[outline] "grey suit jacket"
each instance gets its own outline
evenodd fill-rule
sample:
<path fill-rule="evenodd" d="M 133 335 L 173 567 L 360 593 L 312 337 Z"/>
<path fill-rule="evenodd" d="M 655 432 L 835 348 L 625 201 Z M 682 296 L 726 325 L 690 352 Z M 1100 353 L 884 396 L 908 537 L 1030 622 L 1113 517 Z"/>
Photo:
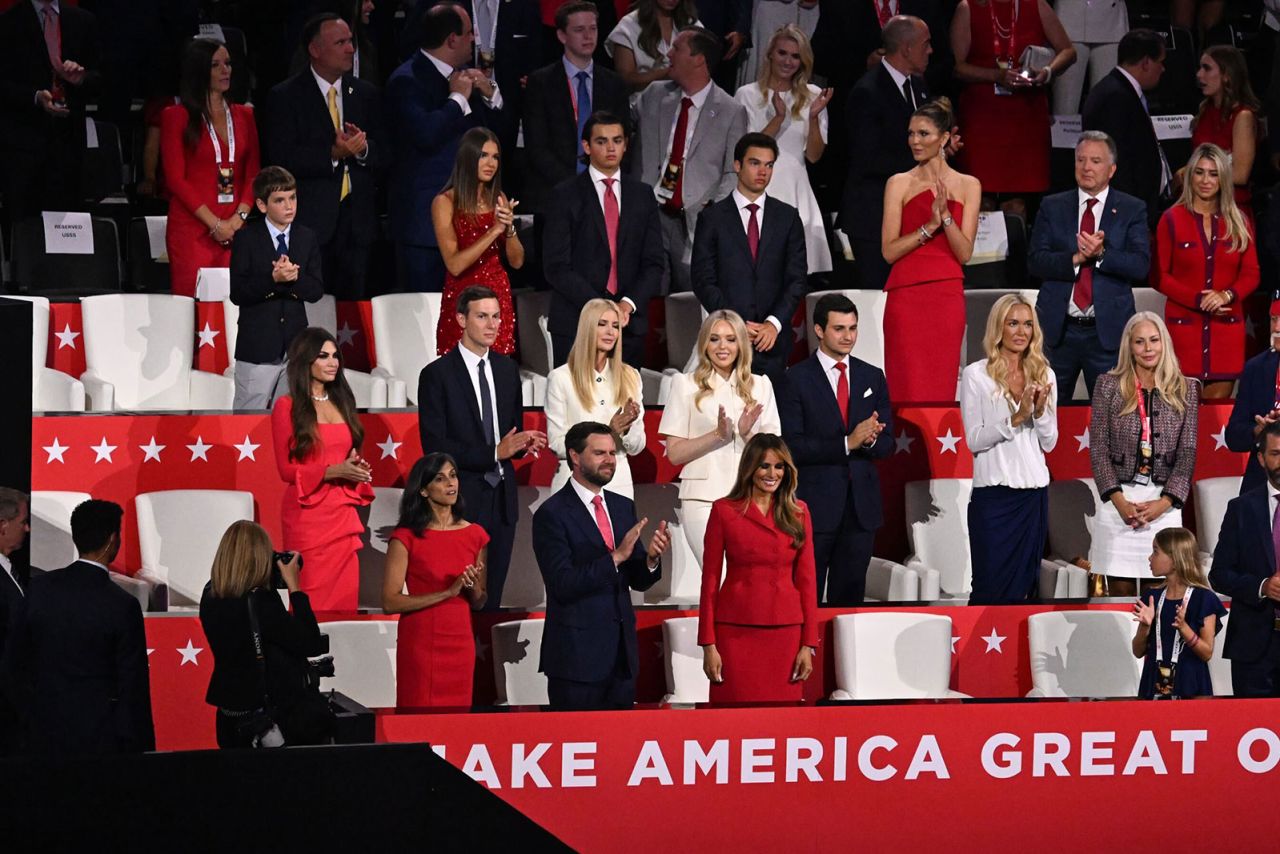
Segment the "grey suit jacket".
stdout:
<path fill-rule="evenodd" d="M 718 86 L 713 83 L 698 116 L 693 135 L 686 153 L 682 189 L 687 233 L 693 236 L 698 214 L 703 207 L 728 195 L 736 184 L 736 176 L 733 170 L 733 150 L 737 142 L 747 131 L 746 109 Z M 678 116 L 682 93 L 678 84 L 670 81 L 655 81 L 644 90 L 634 108 L 634 117 L 638 130 L 640 179 L 651 186 L 657 186 L 665 168 L 669 150 L 667 144 Z"/>

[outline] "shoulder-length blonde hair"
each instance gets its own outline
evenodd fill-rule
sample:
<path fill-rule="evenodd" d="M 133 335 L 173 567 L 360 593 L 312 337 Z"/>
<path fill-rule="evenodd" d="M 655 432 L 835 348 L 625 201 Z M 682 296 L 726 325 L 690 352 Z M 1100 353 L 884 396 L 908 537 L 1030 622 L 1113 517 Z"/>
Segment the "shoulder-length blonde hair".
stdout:
<path fill-rule="evenodd" d="M 1043 337 L 1035 308 L 1022 294 L 1006 294 L 996 301 L 988 316 L 983 341 L 984 350 L 987 357 L 986 371 L 995 382 L 1001 394 L 1016 408 L 1019 402 L 1014 399 L 1008 383 L 1008 366 L 1002 354 L 1003 329 L 1012 310 L 1018 306 L 1025 306 L 1030 312 L 1032 324 L 1032 334 L 1026 348 L 1020 357 L 1025 379 L 1029 383 L 1047 385 L 1050 377 L 1048 360 L 1044 356 L 1042 343 Z M 1054 405 L 1051 399 L 1049 405 Z"/>
<path fill-rule="evenodd" d="M 1117 365 L 1109 373 L 1117 377 L 1119 390 L 1124 400 L 1121 416 L 1137 409 L 1136 363 L 1132 349 L 1132 340 L 1139 324 L 1146 322 L 1152 323 L 1156 328 L 1163 345 L 1161 357 L 1155 369 L 1155 389 L 1167 404 L 1181 414 L 1185 412 L 1188 381 L 1182 373 L 1164 320 L 1158 315 L 1149 311 L 1142 311 L 1134 314 L 1127 323 L 1122 334 Z"/>
<path fill-rule="evenodd" d="M 722 309 L 710 313 L 701 326 L 696 345 L 698 363 L 693 373 L 693 378 L 697 391 L 694 398 L 694 407 L 700 410 L 700 402 L 712 393 L 711 380 L 716 371 L 707 355 L 710 336 L 717 323 L 724 322 L 730 325 L 738 342 L 738 356 L 730 379 L 736 379 L 737 392 L 747 407 L 754 406 L 756 400 L 752 397 L 753 377 L 751 372 L 752 348 L 744 322 L 739 314 L 731 310 Z"/>
<path fill-rule="evenodd" d="M 1211 589 L 1204 572 L 1196 538 L 1189 530 L 1183 527 L 1165 528 L 1155 534 L 1153 544 L 1162 552 L 1170 557 L 1175 574 L 1188 586 Z"/>
<path fill-rule="evenodd" d="M 757 433 L 746 444 L 739 462 L 735 483 L 727 496 L 728 500 L 742 503 L 742 511 L 746 512 L 753 494 L 753 479 L 755 471 L 762 463 L 767 453 L 772 450 L 784 465 L 783 478 L 775 494 L 772 510 L 773 521 L 781 531 L 791 536 L 793 547 L 797 549 L 803 547 L 805 540 L 804 518 L 795 498 L 798 472 L 788 448 L 782 439 L 774 434 Z"/>
<path fill-rule="evenodd" d="M 211 587 L 213 595 L 218 598 L 238 598 L 258 587 L 266 586 L 270 579 L 274 550 L 269 536 L 263 527 L 253 521 L 240 520 L 231 524 L 222 537 L 213 560 L 211 571 Z"/>
<path fill-rule="evenodd" d="M 567 359 L 567 364 L 576 394 L 581 405 L 588 410 L 593 407 L 597 328 L 601 319 L 611 312 L 619 320 L 617 304 L 606 298 L 596 298 L 587 302 L 580 313 L 575 338 Z M 623 407 L 629 399 L 641 403 L 641 384 L 638 372 L 622 360 L 622 330 L 619 326 L 617 340 L 607 359 L 605 372 L 614 379 L 615 391 L 614 405 Z"/>
<path fill-rule="evenodd" d="M 813 72 L 814 56 L 808 36 L 796 24 L 786 24 L 777 30 L 770 39 L 760 66 L 758 78 L 762 106 L 768 106 L 771 100 L 770 85 L 772 78 L 772 55 L 777 42 L 784 39 L 795 41 L 800 57 L 800 67 L 792 78 L 791 93 L 795 99 L 790 111 L 793 119 L 801 119 L 811 96 L 808 87 Z"/>
<path fill-rule="evenodd" d="M 1179 204 L 1194 214 L 1193 204 L 1195 197 L 1193 173 L 1200 160 L 1209 160 L 1217 171 L 1219 178 L 1219 189 L 1216 201 L 1218 213 L 1224 223 L 1226 236 L 1230 242 L 1232 251 L 1241 253 L 1248 246 L 1250 239 L 1249 228 L 1235 201 L 1231 163 L 1228 155 L 1218 146 L 1211 143 L 1203 143 L 1196 148 L 1188 162 Z"/>

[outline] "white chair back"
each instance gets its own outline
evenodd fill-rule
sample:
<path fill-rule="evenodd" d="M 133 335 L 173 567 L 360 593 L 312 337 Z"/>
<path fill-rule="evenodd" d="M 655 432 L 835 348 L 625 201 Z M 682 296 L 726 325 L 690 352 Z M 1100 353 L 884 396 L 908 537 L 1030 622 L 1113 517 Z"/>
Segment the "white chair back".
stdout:
<path fill-rule="evenodd" d="M 330 294 L 325 294 L 315 303 L 303 302 L 308 326 L 322 328 L 336 336 L 338 332 L 338 323 L 335 297 Z"/>
<path fill-rule="evenodd" d="M 664 620 L 663 625 L 664 655 L 666 682 L 668 693 L 663 702 L 672 703 L 703 703 L 709 700 L 709 682 L 702 668 L 702 651 L 697 642 L 698 617 L 683 617 Z"/>
<path fill-rule="evenodd" d="M 357 510 L 364 524 L 361 536 L 362 543 L 358 555 L 360 580 L 358 601 L 361 607 L 381 608 L 383 579 L 385 574 L 385 564 L 390 535 L 398 520 L 398 507 L 404 489 L 393 487 L 374 487 L 374 499 L 372 503 Z"/>
<path fill-rule="evenodd" d="M 39 386 L 41 368 L 46 367 L 50 317 L 50 306 L 48 298 L 37 296 L 25 296 L 5 294 L 3 298 L 26 301 L 32 305 L 32 382 L 33 392 Z"/>
<path fill-rule="evenodd" d="M 948 697 L 950 683 L 952 622 L 946 615 L 884 612 L 837 615 L 834 625 L 836 687 L 853 699 L 889 699 Z"/>
<path fill-rule="evenodd" d="M 695 294 L 689 292 L 669 294 L 665 299 L 665 323 L 668 357 L 668 365 L 681 371 L 685 370 L 696 345 L 704 314 Z"/>
<path fill-rule="evenodd" d="M 545 705 L 549 703 L 546 676 L 539 672 L 540 655 L 544 623 L 541 619 L 527 619 L 494 624 L 491 630 L 492 656 L 498 705 L 519 706 Z"/>
<path fill-rule="evenodd" d="M 523 368 L 546 377 L 552 368 L 553 360 L 550 337 L 547 326 L 551 295 L 549 291 L 538 291 L 527 289 L 520 289 L 513 293 L 516 327 L 520 356 L 520 363 Z M 454 323 L 453 316 L 456 312 L 450 311 L 450 321 Z"/>
<path fill-rule="evenodd" d="M 198 604 L 204 587 L 210 577 L 212 562 L 224 532 L 235 520 L 254 520 L 253 494 L 245 491 L 219 490 L 168 490 L 138 494 L 135 499 L 142 572 L 149 579 L 168 584 L 171 602 L 179 604 Z"/>
<path fill-rule="evenodd" d="M 1167 296 L 1151 287 L 1132 288 L 1135 304 L 1135 312 L 1150 311 L 1164 318 Z"/>
<path fill-rule="evenodd" d="M 371 308 L 377 366 L 397 378 L 404 380 L 408 401 L 416 403 L 418 377 L 423 368 L 436 359 L 436 331 L 439 320 L 440 294 L 412 293 L 378 295 L 371 300 Z"/>
<path fill-rule="evenodd" d="M 1092 530 L 1101 501 L 1093 478 L 1077 478 L 1050 482 L 1048 489 L 1049 519 L 1047 540 L 1050 556 L 1068 562 L 1089 556 Z"/>
<path fill-rule="evenodd" d="M 321 679 L 321 691 L 337 690 L 368 708 L 393 708 L 396 704 L 396 651 L 398 622 L 393 620 L 365 620 L 361 621 L 338 621 L 322 623 L 319 629 L 329 637 L 330 653 L 334 659 L 335 676 Z"/>
<path fill-rule="evenodd" d="M 915 557 L 927 567 L 939 570 L 941 591 L 948 596 L 958 597 L 967 595 L 971 587 L 972 570 L 967 523 L 967 509 L 972 489 L 972 480 L 967 478 L 907 482 L 905 491 L 906 517 L 908 524 L 908 535 Z"/>
<path fill-rule="evenodd" d="M 1200 550 L 1211 555 L 1216 547 L 1228 502 L 1239 495 L 1242 480 L 1242 476 L 1223 477 L 1207 478 L 1198 480 L 1194 483 L 1197 531 Z"/>
<path fill-rule="evenodd" d="M 1080 610 L 1038 613 L 1028 617 L 1028 627 L 1033 689 L 1029 696 L 1052 697 L 1136 697 L 1141 670 L 1141 661 L 1132 655 L 1131 642 L 1135 632 L 1135 625 L 1129 612 Z"/>
<path fill-rule="evenodd" d="M 806 295 L 806 334 L 810 352 L 816 352 L 818 345 L 814 328 L 814 309 L 819 298 L 827 293 L 840 293 L 848 297 L 858 309 L 858 336 L 852 351 L 852 355 L 882 370 L 884 366 L 883 322 L 887 295 L 883 290 L 848 289 L 844 290 L 814 292 Z"/>
<path fill-rule="evenodd" d="M 55 570 L 69 565 L 79 557 L 71 537 L 70 516 L 75 507 L 92 497 L 89 493 L 72 491 L 32 491 L 30 506 L 30 562 L 32 566 L 46 570 Z"/>
<path fill-rule="evenodd" d="M 114 406 L 115 410 L 185 410 L 190 408 L 195 310 L 192 298 L 159 294 L 106 294 L 81 299 L 86 363 L 88 369 L 114 386 Z"/>
<path fill-rule="evenodd" d="M 227 351 L 229 366 L 234 367 L 235 363 L 235 350 L 238 338 L 238 323 L 239 307 L 228 297 L 221 301 L 223 312 L 225 343 L 227 347 Z"/>

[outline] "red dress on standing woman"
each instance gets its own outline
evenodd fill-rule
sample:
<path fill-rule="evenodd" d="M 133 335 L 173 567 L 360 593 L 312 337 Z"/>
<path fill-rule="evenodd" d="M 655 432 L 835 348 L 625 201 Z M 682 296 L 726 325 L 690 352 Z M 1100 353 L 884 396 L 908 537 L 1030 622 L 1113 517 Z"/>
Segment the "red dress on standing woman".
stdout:
<path fill-rule="evenodd" d="M 1242 105 L 1237 105 L 1228 116 L 1224 118 L 1219 107 L 1209 103 L 1198 120 L 1192 134 L 1191 145 L 1193 150 L 1201 144 L 1212 143 L 1231 155 L 1234 139 L 1234 124 L 1241 113 L 1248 110 Z M 1235 202 L 1249 221 L 1253 222 L 1253 213 L 1250 187 L 1246 185 L 1234 185 Z M 1191 180 L 1189 174 L 1185 180 Z"/>
<path fill-rule="evenodd" d="M 466 596 L 457 596 L 430 607 L 401 615 L 399 620 L 397 646 L 397 707 L 470 707 L 472 703 L 473 675 L 476 657 L 470 603 Z M 397 528 L 390 536 L 405 546 L 408 553 L 406 580 L 409 595 L 414 596 L 440 592 L 448 587 L 468 566 L 476 563 L 480 552 L 490 540 L 487 534 L 477 523 L 453 530 L 426 530 L 420 536 L 405 528 Z"/>
<path fill-rule="evenodd" d="M 372 503 L 374 495 L 371 484 L 345 481 L 324 481 L 326 467 L 345 461 L 352 448 L 351 432 L 346 424 L 317 424 L 320 441 L 305 460 L 297 463 L 288 457 L 293 441 L 292 398 L 287 396 L 277 399 L 272 411 L 273 447 L 279 476 L 287 485 L 281 504 L 284 551 L 298 551 L 304 562 L 299 583 L 316 611 L 354 611 L 358 606 L 359 570 L 357 556 L 364 527 L 355 508 Z"/>
<path fill-rule="evenodd" d="M 488 247 L 477 261 L 456 277 L 446 271 L 442 300 L 441 322 L 437 323 L 437 341 L 438 355 L 443 356 L 455 347 L 461 339 L 462 330 L 454 318 L 457 298 L 465 288 L 475 285 L 487 286 L 497 294 L 502 316 L 502 322 L 492 350 L 504 355 L 511 355 L 515 349 L 515 320 L 510 283 L 500 255 L 499 238 Z M 480 240 L 494 225 L 496 212 L 492 210 L 484 213 L 468 214 L 455 211 L 453 222 L 459 250 L 463 250 Z"/>
<path fill-rule="evenodd" d="M 955 402 L 965 324 L 965 308 L 963 292 L 963 270 L 944 234 L 940 230 L 932 239 L 902 257 L 893 265 L 885 285 L 887 296 L 884 320 L 885 372 L 892 400 L 897 403 Z M 915 233 L 931 219 L 934 193 L 926 188 L 905 203 L 901 217 L 901 236 Z M 963 219 L 963 203 L 951 199 L 947 209 L 958 224 Z"/>
<path fill-rule="evenodd" d="M 186 108 L 180 105 L 168 106 L 161 115 L 161 162 L 165 186 L 170 194 L 166 234 L 166 245 L 169 259 L 172 291 L 175 295 L 194 296 L 198 270 L 203 267 L 230 267 L 230 248 L 219 245 L 209 234 L 209 229 L 193 214 L 200 206 L 207 206 L 221 221 L 230 219 L 241 204 L 253 207 L 252 181 L 260 170 L 260 152 L 253 109 L 245 105 L 228 104 L 235 143 L 232 201 L 218 202 L 218 169 L 214 146 L 206 123 L 201 129 L 194 148 L 188 148 L 182 139 L 188 116 Z M 230 159 L 229 139 L 218 136 L 223 164 Z"/>
<path fill-rule="evenodd" d="M 1048 87 L 1029 87 L 1009 95 L 998 95 L 992 82 L 964 84 L 959 97 L 958 121 L 962 129 L 965 144 L 959 155 L 959 168 L 979 179 L 985 193 L 1033 193 L 1046 191 L 1049 187 L 1051 140 Z M 1027 46 L 1049 44 L 1041 23 L 1037 0 L 988 0 L 984 6 L 969 0 L 971 39 L 967 63 L 986 69 L 997 69 L 997 51 L 1001 60 L 1011 57 L 1015 66 Z"/>

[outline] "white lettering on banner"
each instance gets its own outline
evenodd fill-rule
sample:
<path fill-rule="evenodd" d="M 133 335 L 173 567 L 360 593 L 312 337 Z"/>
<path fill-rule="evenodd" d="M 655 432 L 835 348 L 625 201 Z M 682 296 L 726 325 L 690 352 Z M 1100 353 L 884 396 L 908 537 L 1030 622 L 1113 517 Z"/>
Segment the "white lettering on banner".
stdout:
<path fill-rule="evenodd" d="M 1017 749 L 1021 739 L 1012 733 L 1002 732 L 990 736 L 983 745 L 980 758 L 984 772 L 995 779 L 1008 779 L 1021 775 L 1023 768 L 1023 753 Z M 1080 776 L 1116 776 L 1112 745 L 1116 739 L 1115 731 L 1097 732 L 1084 731 L 1080 735 Z M 1062 733 L 1035 733 L 1033 739 L 1033 747 L 1031 759 L 1033 776 L 1043 777 L 1051 768 L 1055 776 L 1071 776 L 1065 761 L 1070 755 L 1070 741 Z M 1141 730 L 1137 734 L 1120 776 L 1132 776 L 1142 769 L 1148 769 L 1157 775 L 1167 775 L 1168 770 L 1157 740 L 1152 730 Z M 1169 733 L 1170 741 L 1181 745 L 1181 773 L 1189 775 L 1195 773 L 1196 745 L 1207 740 L 1207 730 L 1174 730 Z"/>
<path fill-rule="evenodd" d="M 597 742 L 570 742 L 562 745 L 561 787 L 566 788 L 575 788 L 579 787 L 594 788 L 597 784 L 596 776 L 592 774 L 579 774 L 580 771 L 594 771 Z"/>
<path fill-rule="evenodd" d="M 860 772 L 868 779 L 874 781 L 882 781 L 890 779 L 897 774 L 897 769 L 892 765 L 877 767 L 871 763 L 871 753 L 879 748 L 890 752 L 897 747 L 897 741 L 890 737 L 881 735 L 868 738 L 859 750 L 858 757 L 858 764 Z"/>
<path fill-rule="evenodd" d="M 758 751 L 773 751 L 776 743 L 774 739 L 743 739 L 741 746 L 741 782 L 745 784 L 758 783 L 773 783 L 775 775 L 771 768 L 773 759 L 769 752 L 760 756 Z"/>
<path fill-rule="evenodd" d="M 1237 753 L 1240 765 L 1247 771 L 1257 774 L 1263 774 L 1272 771 L 1280 760 L 1280 738 L 1272 730 L 1265 728 L 1254 728 L 1245 733 L 1238 744 Z M 1266 752 L 1264 758 L 1260 760 L 1254 760 L 1252 753 L 1253 745 L 1260 742 L 1265 746 Z"/>
<path fill-rule="evenodd" d="M 844 782 L 847 778 L 847 745 L 848 739 L 844 735 L 834 738 L 833 764 L 834 762 L 833 777 L 833 781 L 838 782 Z"/>
<path fill-rule="evenodd" d="M 935 736 L 927 734 L 922 736 L 909 766 L 905 779 L 910 780 L 917 779 L 921 773 L 932 773 L 939 779 L 950 779 L 950 775 Z"/>
<path fill-rule="evenodd" d="M 816 739 L 808 738 L 787 739 L 786 749 L 785 782 L 797 782 L 799 774 L 802 771 L 809 782 L 821 782 L 822 778 L 817 766 L 823 756 L 823 748 L 821 742 Z"/>
<path fill-rule="evenodd" d="M 684 761 L 683 782 L 686 786 L 695 784 L 698 771 L 708 776 L 714 768 L 715 774 L 715 783 L 719 785 L 726 784 L 728 780 L 729 742 L 725 738 L 714 742 L 709 751 L 703 752 L 701 745 L 695 740 L 684 741 Z"/>
<path fill-rule="evenodd" d="M 1112 760 L 1113 752 L 1110 746 L 1115 740 L 1115 732 L 1085 732 L 1081 733 L 1081 751 L 1080 776 L 1114 776 L 1115 770 Z"/>
<path fill-rule="evenodd" d="M 981 753 L 981 761 L 984 771 L 990 776 L 997 779 L 1006 779 L 1019 775 L 1022 770 L 1022 754 L 1014 750 L 1002 750 L 997 761 L 995 754 L 996 747 L 1016 748 L 1021 739 L 1011 733 L 1003 732 L 989 737 L 984 744 Z"/>
<path fill-rule="evenodd" d="M 482 744 L 477 744 L 472 747 L 462 768 L 463 772 L 471 776 L 473 780 L 483 783 L 491 789 L 498 789 L 502 787 L 486 746 Z"/>
<path fill-rule="evenodd" d="M 1183 745 L 1181 768 L 1183 774 L 1195 774 L 1195 745 L 1199 742 L 1204 742 L 1208 740 L 1208 731 L 1203 729 L 1197 730 L 1175 730 L 1170 733 L 1170 740 Z"/>
<path fill-rule="evenodd" d="M 536 745 L 532 752 L 526 755 L 525 750 L 525 745 L 517 743 L 512 746 L 511 788 L 523 788 L 525 778 L 529 777 L 538 788 L 551 788 L 551 783 L 537 763 L 551 746 L 551 743 L 540 743 Z"/>
<path fill-rule="evenodd" d="M 1065 766 L 1065 759 L 1070 753 L 1070 743 L 1066 735 L 1059 733 L 1035 733 L 1033 740 L 1032 771 L 1033 777 L 1043 777 L 1047 768 L 1052 766 L 1056 776 L 1070 776 Z M 1050 746 L 1056 749 L 1049 750 Z"/>
<path fill-rule="evenodd" d="M 1150 768 L 1158 775 L 1167 775 L 1167 770 L 1152 732 L 1145 730 L 1139 733 L 1122 773 L 1125 776 L 1131 776 L 1140 768 Z"/>
<path fill-rule="evenodd" d="M 644 743 L 634 765 L 627 785 L 630 787 L 637 786 L 647 779 L 657 779 L 662 786 L 672 786 L 673 782 L 658 741 L 650 740 Z"/>

